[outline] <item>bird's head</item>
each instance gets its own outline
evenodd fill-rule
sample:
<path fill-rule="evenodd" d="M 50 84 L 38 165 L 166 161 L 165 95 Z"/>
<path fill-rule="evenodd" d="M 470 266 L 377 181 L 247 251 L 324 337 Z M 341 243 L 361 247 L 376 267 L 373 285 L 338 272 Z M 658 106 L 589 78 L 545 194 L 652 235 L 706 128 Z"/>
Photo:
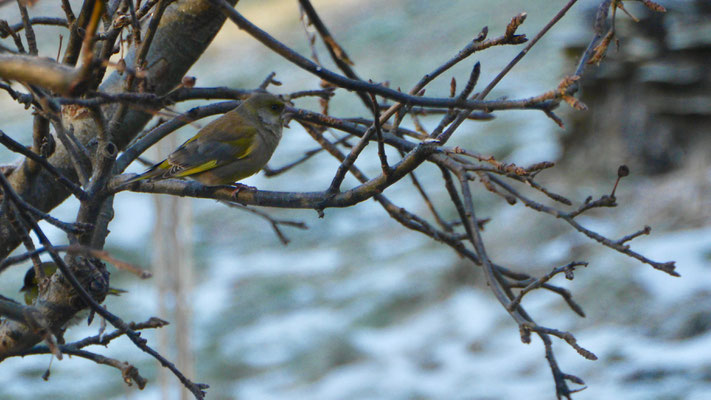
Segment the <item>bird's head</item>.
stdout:
<path fill-rule="evenodd" d="M 275 95 L 265 92 L 257 92 L 244 101 L 243 106 L 248 112 L 256 114 L 263 124 L 268 125 L 268 126 L 279 127 L 283 124 L 283 115 L 285 107 L 285 101 Z"/>

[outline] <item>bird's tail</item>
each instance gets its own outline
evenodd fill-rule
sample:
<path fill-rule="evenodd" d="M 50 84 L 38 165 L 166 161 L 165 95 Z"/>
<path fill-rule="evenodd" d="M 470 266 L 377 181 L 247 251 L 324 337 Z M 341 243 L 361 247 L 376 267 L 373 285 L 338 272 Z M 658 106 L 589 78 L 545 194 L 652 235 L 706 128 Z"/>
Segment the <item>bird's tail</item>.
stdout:
<path fill-rule="evenodd" d="M 108 290 L 107 294 L 110 295 L 119 296 L 123 293 L 127 293 L 129 291 L 117 288 L 109 287 Z"/>
<path fill-rule="evenodd" d="M 153 178 L 161 175 L 164 173 L 158 168 L 163 162 L 155 164 L 151 167 L 145 172 L 134 177 L 120 184 L 123 186 L 142 180 Z"/>

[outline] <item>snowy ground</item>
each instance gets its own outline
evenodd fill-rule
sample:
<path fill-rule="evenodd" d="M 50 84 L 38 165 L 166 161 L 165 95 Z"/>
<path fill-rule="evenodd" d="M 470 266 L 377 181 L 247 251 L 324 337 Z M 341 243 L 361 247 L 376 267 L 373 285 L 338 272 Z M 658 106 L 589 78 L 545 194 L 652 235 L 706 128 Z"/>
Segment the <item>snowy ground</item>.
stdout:
<path fill-rule="evenodd" d="M 488 290 L 481 275 L 446 248 L 396 224 L 372 201 L 349 210 L 327 210 L 323 220 L 312 211 L 269 211 L 283 217 L 305 221 L 310 231 L 285 230 L 293 242 L 283 248 L 267 224 L 252 215 L 225 209 L 210 201 L 195 201 L 198 277 L 191 299 L 195 313 L 194 330 L 190 333 L 195 344 L 197 381 L 210 384 L 210 399 L 413 399 L 554 399 L 553 381 L 538 338 L 528 345 L 521 343 L 517 327 Z M 581 345 L 601 358 L 596 362 L 585 360 L 566 344 L 557 341 L 555 347 L 561 369 L 584 379 L 589 387 L 574 399 L 711 399 L 711 308 L 710 287 L 711 231 L 707 222 L 653 233 L 632 243 L 634 249 L 657 261 L 676 260 L 682 278 L 674 278 L 595 245 L 578 234 L 561 228 L 558 221 L 527 219 L 533 214 L 521 206 L 502 206 L 485 193 L 480 200 L 484 215 L 494 217 L 484 236 L 494 259 L 525 269 L 531 259 L 539 273 L 577 258 L 590 261 L 589 268 L 578 270 L 574 282 L 558 277 L 552 282 L 570 289 L 589 317 L 580 319 L 551 294 L 533 294 L 523 303 L 540 324 L 573 332 Z M 160 398 L 156 363 L 123 339 L 98 352 L 134 363 L 150 381 L 145 391 L 125 387 L 116 371 L 77 358 L 53 362 L 49 383 L 40 379 L 50 357 L 14 358 L 0 363 L 0 398 L 119 399 L 151 400 Z M 455 144 L 509 155 L 511 161 L 524 164 L 560 156 L 554 126 L 540 114 L 524 113 L 501 114 L 493 124 L 469 124 Z M 390 7 L 381 18 L 388 24 L 364 21 L 372 38 L 359 40 L 356 11 L 366 14 L 382 4 L 374 0 L 358 11 L 350 0 L 342 5 L 349 13 L 314 2 L 344 38 L 355 38 L 344 44 L 354 59 L 364 59 L 369 41 L 398 34 L 398 28 L 410 13 L 422 24 L 424 1 L 400 1 L 402 8 Z M 501 9 L 474 7 L 442 8 L 442 16 L 431 10 L 427 17 L 447 21 L 458 13 L 476 14 L 478 20 L 453 23 L 451 29 L 463 40 L 436 47 L 443 60 L 472 38 L 486 20 L 491 32 L 501 30 L 510 17 L 523 9 L 529 12 L 529 36 L 555 11 L 552 4 L 531 9 L 526 1 L 506 1 Z M 111 250 L 144 261 L 149 259 L 146 242 L 151 230 L 152 201 L 144 195 L 120 194 L 109 243 Z M 286 176 L 269 180 L 260 175 L 245 182 L 267 190 L 323 190 L 335 164 L 324 154 Z M 143 320 L 157 314 L 152 284 L 115 272 L 112 282 L 131 293 L 106 303 L 126 320 Z M 437 64 L 400 71 L 393 67 L 412 57 L 391 47 L 389 56 L 362 67 L 365 76 L 402 80 L 404 88 Z M 613 210 L 584 220 L 593 227 L 616 237 L 638 230 L 654 216 Z M 266 75 L 264 68 L 245 72 L 244 82 L 234 82 L 235 72 L 224 70 L 201 74 L 197 68 L 199 85 L 253 85 Z M 288 160 L 315 146 L 296 130 L 288 134 L 274 159 Z M 518 97 L 536 94 L 560 77 L 556 75 L 550 82 L 535 76 L 529 86 L 518 89 L 515 78 L 503 81 L 501 92 Z M 248 53 L 257 48 L 232 26 L 218 39 L 214 53 L 226 47 Z M 560 60 L 555 41 L 563 37 L 555 30 L 551 40 L 530 55 L 534 64 L 546 60 L 558 67 Z M 398 204 L 424 212 L 424 206 L 397 184 L 387 194 Z M 305 86 L 281 64 L 271 68 L 271 55 L 261 59 L 285 82 L 284 91 Z M 25 271 L 19 268 L 3 273 L 0 291 L 14 294 Z M 503 50 L 498 57 L 483 60 L 485 81 L 514 54 Z M 640 195 L 631 177 L 618 195 L 629 204 L 639 204 Z M 247 0 L 239 2 L 256 21 L 276 30 L 259 8 Z M 422 180 L 434 196 L 444 194 L 437 184 L 437 171 L 423 171 Z M 96 333 L 97 324 L 69 331 L 68 341 Z M 514 225 L 522 245 L 501 246 L 502 238 L 509 240 Z M 77 211 L 69 202 L 57 213 L 68 220 Z M 663 200 L 661 193 L 651 193 L 648 204 Z M 449 77 L 433 89 L 447 91 Z M 591 194 L 600 187 L 592 185 L 579 190 Z M 540 232 L 549 227 L 552 237 L 540 238 Z M 155 333 L 145 332 L 149 342 L 155 343 Z M 446 32 L 434 31 L 433 37 L 447 37 Z"/>

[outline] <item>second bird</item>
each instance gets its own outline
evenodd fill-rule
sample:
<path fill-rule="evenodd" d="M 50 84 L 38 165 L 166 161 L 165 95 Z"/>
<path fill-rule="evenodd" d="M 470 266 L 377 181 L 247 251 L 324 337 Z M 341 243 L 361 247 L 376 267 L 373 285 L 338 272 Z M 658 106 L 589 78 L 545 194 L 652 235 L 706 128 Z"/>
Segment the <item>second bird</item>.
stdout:
<path fill-rule="evenodd" d="M 163 161 L 155 165 L 144 173 L 126 182 L 130 183 L 145 179 L 159 180 L 175 177 L 188 177 L 209 186 L 228 185 L 255 174 L 265 166 L 274 152 L 282 136 L 285 102 L 276 96 L 265 92 L 256 92 L 238 107 L 206 125 L 193 137 L 181 145 Z"/>

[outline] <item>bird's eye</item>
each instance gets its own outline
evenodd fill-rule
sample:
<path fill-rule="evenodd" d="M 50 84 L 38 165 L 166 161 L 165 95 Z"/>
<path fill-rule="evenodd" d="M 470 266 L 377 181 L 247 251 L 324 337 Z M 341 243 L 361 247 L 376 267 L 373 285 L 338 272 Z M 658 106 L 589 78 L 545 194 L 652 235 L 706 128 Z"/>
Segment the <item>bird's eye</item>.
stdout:
<path fill-rule="evenodd" d="M 279 105 L 277 104 L 272 104 L 271 107 L 272 110 L 278 111 L 279 109 Z"/>

